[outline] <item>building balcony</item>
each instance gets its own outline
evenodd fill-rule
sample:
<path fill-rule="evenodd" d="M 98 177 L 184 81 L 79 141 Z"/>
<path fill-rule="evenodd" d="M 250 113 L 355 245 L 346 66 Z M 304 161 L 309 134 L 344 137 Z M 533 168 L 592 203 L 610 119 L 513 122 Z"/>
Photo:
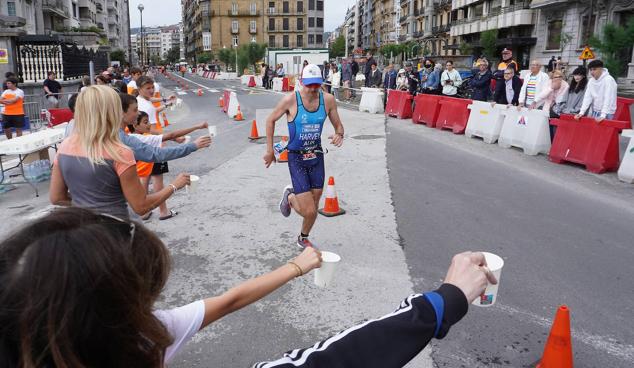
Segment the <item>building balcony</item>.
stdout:
<path fill-rule="evenodd" d="M 400 0 L 400 6 L 402 7 L 406 6 L 409 2 L 409 0 Z"/>
<path fill-rule="evenodd" d="M 457 9 L 462 8 L 475 3 L 481 2 L 484 0 L 452 0 L 451 2 L 452 8 L 453 10 Z M 435 2 L 439 3 L 442 1 L 440 0 L 435 0 Z"/>
<path fill-rule="evenodd" d="M 114 25 L 118 24 L 118 20 L 116 16 L 112 15 L 109 15 L 108 18 L 108 24 Z"/>
<path fill-rule="evenodd" d="M 70 16 L 69 10 L 68 6 L 64 5 L 64 1 L 60 0 L 42 0 L 42 9 L 43 13 L 47 13 L 54 14 L 60 17 L 65 18 L 69 18 Z"/>
<path fill-rule="evenodd" d="M 238 34 L 239 32 L 239 28 L 234 28 L 232 27 L 231 29 L 231 33 L 234 34 Z"/>
<path fill-rule="evenodd" d="M 97 13 L 98 12 L 100 13 L 103 12 L 103 7 L 101 3 L 97 3 L 96 6 Z"/>
<path fill-rule="evenodd" d="M 527 1 L 510 7 L 502 8 L 493 13 L 471 18 L 457 20 L 451 23 L 450 32 L 451 36 L 459 36 L 467 34 L 479 33 L 484 31 L 525 25 L 534 25 L 536 16 L 535 10 L 529 8 L 530 1 Z"/>
<path fill-rule="evenodd" d="M 424 34 L 424 31 L 416 31 L 418 32 L 414 32 L 413 37 L 416 38 L 422 38 Z"/>
<path fill-rule="evenodd" d="M 407 37 L 407 35 L 401 35 L 398 37 L 398 41 L 401 42 L 406 41 Z"/>
<path fill-rule="evenodd" d="M 305 31 L 306 30 L 290 29 L 292 28 L 287 29 L 277 28 L 271 28 L 267 27 L 266 30 L 269 33 L 304 33 Z"/>
<path fill-rule="evenodd" d="M 301 11 L 297 11 L 296 9 L 290 9 L 286 11 L 282 10 L 284 9 L 269 8 L 267 12 L 268 15 L 273 16 L 279 16 L 300 15 L 305 15 L 306 11 L 305 10 Z"/>
<path fill-rule="evenodd" d="M 447 7 L 451 8 L 452 4 L 452 0 L 434 0 L 434 7 L 437 9 L 447 8 Z"/>
<path fill-rule="evenodd" d="M 231 10 L 227 10 L 227 15 L 233 17 L 258 17 L 261 15 L 260 11 L 251 12 L 250 10 L 242 11 L 237 11 L 235 12 Z"/>
<path fill-rule="evenodd" d="M 434 34 L 445 33 L 450 31 L 450 26 L 451 25 L 448 24 L 444 25 L 436 26 L 432 27 L 432 33 Z"/>
<path fill-rule="evenodd" d="M 530 7 L 534 9 L 544 8 L 547 7 L 555 5 L 560 5 L 571 2 L 569 1 L 571 0 L 533 0 L 531 3 Z"/>
<path fill-rule="evenodd" d="M 107 8 L 110 10 L 116 10 L 116 5 L 118 5 L 114 2 L 112 1 L 107 1 Z"/>
<path fill-rule="evenodd" d="M 408 19 L 409 15 L 403 15 L 405 16 L 401 16 L 399 19 L 399 23 L 405 23 Z"/>
<path fill-rule="evenodd" d="M 249 33 L 252 34 L 256 34 L 257 32 L 257 28 L 249 28 Z"/>

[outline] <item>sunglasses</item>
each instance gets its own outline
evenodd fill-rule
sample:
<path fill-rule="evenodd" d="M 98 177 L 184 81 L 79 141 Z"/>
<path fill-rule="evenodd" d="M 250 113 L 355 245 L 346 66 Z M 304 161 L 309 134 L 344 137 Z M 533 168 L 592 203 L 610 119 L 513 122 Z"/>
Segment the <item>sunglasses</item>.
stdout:
<path fill-rule="evenodd" d="M 104 213 L 100 213 L 99 216 L 100 222 L 106 224 L 111 224 L 116 225 L 124 236 L 129 236 L 130 239 L 129 244 L 132 245 L 134 240 L 135 230 L 136 232 L 136 226 L 133 222 L 129 222 L 115 216 Z"/>

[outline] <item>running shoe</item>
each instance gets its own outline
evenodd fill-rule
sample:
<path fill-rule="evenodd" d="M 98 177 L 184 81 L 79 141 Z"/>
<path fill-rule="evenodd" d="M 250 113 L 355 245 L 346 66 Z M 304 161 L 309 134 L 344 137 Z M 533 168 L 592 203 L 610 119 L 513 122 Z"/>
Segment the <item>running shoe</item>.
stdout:
<path fill-rule="evenodd" d="M 301 249 L 305 249 L 306 247 L 310 247 L 315 248 L 315 247 L 311 241 L 307 238 L 304 238 L 299 235 L 297 240 L 297 244 Z"/>
<path fill-rule="evenodd" d="M 292 185 L 287 185 L 284 189 L 282 198 L 279 205 L 280 210 L 284 217 L 289 217 L 291 213 L 291 207 L 290 203 L 288 199 L 289 195 L 294 192 L 293 191 Z"/>

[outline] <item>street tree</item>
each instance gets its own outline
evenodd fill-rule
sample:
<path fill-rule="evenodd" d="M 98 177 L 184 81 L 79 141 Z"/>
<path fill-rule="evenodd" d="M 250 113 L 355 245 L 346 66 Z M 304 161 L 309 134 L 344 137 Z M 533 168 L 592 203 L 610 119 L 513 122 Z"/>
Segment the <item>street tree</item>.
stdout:
<path fill-rule="evenodd" d="M 124 50 L 118 49 L 113 51 L 110 54 L 110 60 L 113 61 L 117 61 L 121 64 L 119 65 L 124 65 L 126 61 L 126 58 Z"/>
<path fill-rule="evenodd" d="M 609 72 L 614 76 L 619 76 L 624 74 L 626 65 L 624 60 L 629 60 L 629 55 L 631 54 L 632 46 L 634 43 L 634 17 L 624 26 L 617 26 L 613 23 L 609 23 L 604 27 L 602 37 L 598 37 L 594 36 L 589 39 L 589 44 L 601 52 L 605 65 Z"/>
<path fill-rule="evenodd" d="M 483 53 L 488 60 L 492 60 L 496 59 L 497 49 L 498 30 L 494 29 L 492 30 L 488 30 L 481 33 L 480 39 L 480 43 L 483 50 Z"/>
<path fill-rule="evenodd" d="M 206 64 L 210 62 L 213 59 L 213 55 L 211 51 L 205 51 L 197 56 L 197 63 L 202 64 Z"/>
<path fill-rule="evenodd" d="M 257 63 L 263 59 L 266 53 L 267 45 L 265 44 L 260 44 L 253 42 L 252 43 L 244 44 L 239 48 L 238 55 L 238 59 L 239 67 L 241 70 L 248 66 L 253 66 L 253 71 L 257 70 Z"/>
<path fill-rule="evenodd" d="M 233 49 L 223 48 L 218 51 L 218 58 L 223 64 L 224 62 L 227 72 L 234 65 L 236 56 L 235 55 L 235 50 Z"/>
<path fill-rule="evenodd" d="M 176 46 L 172 47 L 168 52 L 166 56 L 166 61 L 169 63 L 173 63 L 171 64 L 178 62 L 180 59 L 180 46 Z"/>
<path fill-rule="evenodd" d="M 329 52 L 331 58 L 342 57 L 345 55 L 345 39 L 343 35 L 340 35 L 340 36 L 336 38 L 334 42 L 331 44 Z"/>

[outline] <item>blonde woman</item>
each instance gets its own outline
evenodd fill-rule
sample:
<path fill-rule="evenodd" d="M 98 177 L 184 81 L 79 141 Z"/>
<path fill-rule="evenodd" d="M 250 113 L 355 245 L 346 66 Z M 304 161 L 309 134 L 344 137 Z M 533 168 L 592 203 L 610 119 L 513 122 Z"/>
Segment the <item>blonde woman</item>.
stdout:
<path fill-rule="evenodd" d="M 50 190 L 50 202 L 57 205 L 70 205 L 92 209 L 99 213 L 104 213 L 125 219 L 129 217 L 127 203 L 129 203 L 133 211 L 140 215 L 150 211 L 168 198 L 178 190 L 189 184 L 189 174 L 181 174 L 168 186 L 150 195 L 146 193 L 137 175 L 136 164 L 132 150 L 120 142 L 119 131 L 123 113 L 119 96 L 113 89 L 107 86 L 89 86 L 79 95 L 75 107 L 75 127 L 72 134 L 61 145 L 54 161 Z"/>

